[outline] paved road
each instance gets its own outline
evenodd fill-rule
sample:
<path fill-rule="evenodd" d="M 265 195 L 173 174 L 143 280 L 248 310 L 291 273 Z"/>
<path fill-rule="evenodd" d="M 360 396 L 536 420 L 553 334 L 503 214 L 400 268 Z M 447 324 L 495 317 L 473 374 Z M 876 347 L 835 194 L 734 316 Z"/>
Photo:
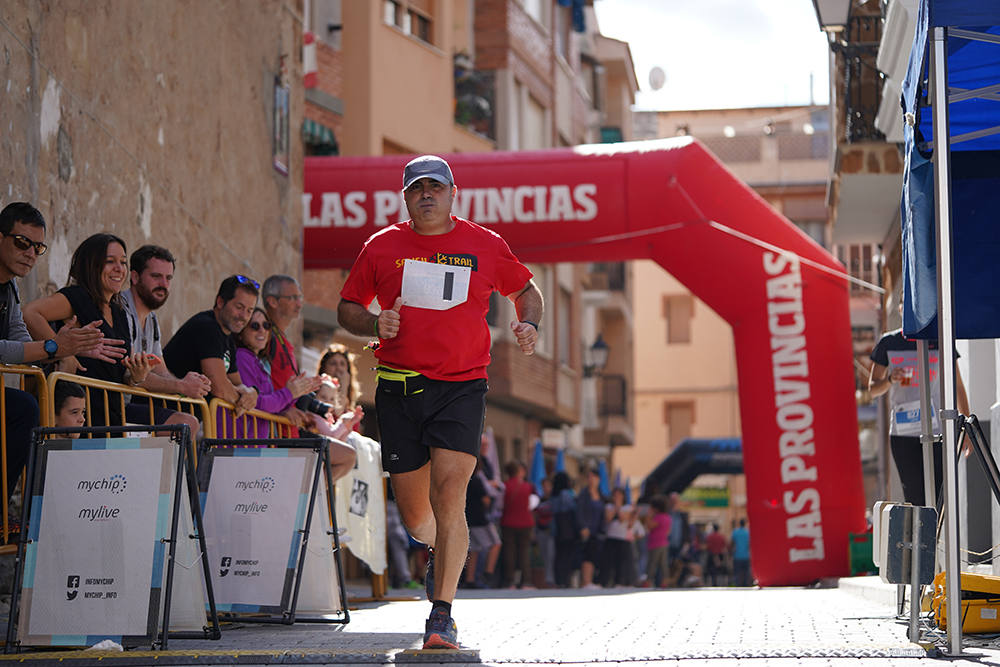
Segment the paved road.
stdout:
<path fill-rule="evenodd" d="M 684 667 L 735 667 L 848 665 L 870 667 L 943 665 L 906 639 L 907 626 L 893 618 L 894 609 L 885 595 L 864 598 L 843 589 L 712 589 L 661 591 L 615 589 L 589 594 L 579 591 L 461 591 L 454 610 L 464 651 L 418 651 L 429 602 L 401 601 L 359 604 L 348 625 L 297 624 L 292 626 L 245 624 L 226 625 L 220 641 L 171 640 L 168 652 L 136 651 L 87 658 L 81 653 L 44 654 L 47 660 L 61 658 L 64 665 L 170 664 L 175 665 L 232 664 L 542 664 L 606 665 L 610 663 L 677 665 Z M 969 658 L 951 661 L 955 665 L 1000 665 L 1000 643 L 997 648 L 972 649 Z M 7 657 L 34 663 L 41 655 L 30 653 Z"/>

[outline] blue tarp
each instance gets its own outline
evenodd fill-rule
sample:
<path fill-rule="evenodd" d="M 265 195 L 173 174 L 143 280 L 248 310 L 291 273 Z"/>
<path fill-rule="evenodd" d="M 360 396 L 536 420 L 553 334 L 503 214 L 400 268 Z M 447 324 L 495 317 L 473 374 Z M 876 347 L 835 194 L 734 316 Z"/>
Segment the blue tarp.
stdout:
<path fill-rule="evenodd" d="M 536 492 L 539 496 L 543 495 L 542 482 L 547 476 L 542 442 L 536 439 L 531 466 L 528 477 L 528 481 L 532 483 L 535 488 Z"/>
<path fill-rule="evenodd" d="M 903 109 L 914 121 L 904 124 L 906 162 L 901 203 L 904 301 L 903 326 L 905 335 L 917 338 L 938 338 L 933 170 L 930 143 L 933 138 L 933 115 L 928 100 L 928 50 L 933 26 L 945 26 L 1000 35 L 1000 3 L 971 0 L 921 0 L 916 33 L 903 89 Z M 1000 192 L 1000 133 L 952 144 L 951 200 L 952 204 L 955 305 L 955 332 L 957 338 L 1000 338 L 1000 236 L 996 229 L 994 200 Z M 974 41 L 950 35 L 947 42 L 948 85 L 951 93 L 1000 84 L 1000 44 Z M 949 105 L 949 135 L 954 137 L 1000 125 L 1000 99 L 973 99 L 954 102 Z"/>

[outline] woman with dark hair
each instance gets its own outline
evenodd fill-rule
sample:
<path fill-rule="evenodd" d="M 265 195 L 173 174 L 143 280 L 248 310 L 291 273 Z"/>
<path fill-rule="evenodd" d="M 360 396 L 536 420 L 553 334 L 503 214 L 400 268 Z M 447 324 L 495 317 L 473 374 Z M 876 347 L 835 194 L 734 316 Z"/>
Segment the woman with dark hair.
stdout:
<path fill-rule="evenodd" d="M 107 342 L 122 346 L 129 352 L 128 342 L 130 335 L 126 313 L 121 303 L 120 291 L 126 286 L 129 276 L 126 246 L 122 239 L 110 233 L 98 233 L 89 237 L 78 246 L 72 257 L 68 285 L 52 295 L 27 304 L 24 308 L 24 321 L 32 337 L 37 340 L 53 339 L 56 334 L 49 322 L 59 323 L 63 326 L 78 326 L 82 323 L 97 322 Z M 118 363 L 97 357 L 67 357 L 59 363 L 59 369 L 95 379 L 122 384 L 136 385 L 142 382 L 154 364 L 163 362 L 152 355 L 129 354 Z M 120 398 L 104 402 L 104 390 L 90 389 L 90 417 L 92 425 L 123 425 L 124 421 Z"/>
<path fill-rule="evenodd" d="M 361 394 L 354 354 L 352 354 L 344 344 L 334 343 L 327 347 L 319 363 L 318 372 L 329 376 L 339 381 L 339 389 L 343 398 L 342 409 L 346 411 L 355 409 Z"/>
<path fill-rule="evenodd" d="M 271 379 L 268 349 L 271 336 L 272 325 L 263 309 L 255 306 L 248 324 L 236 337 L 237 348 L 236 359 L 237 369 L 244 384 L 257 389 L 256 409 L 274 414 L 280 414 L 294 405 L 298 398 L 318 389 L 322 381 L 319 377 L 308 377 L 303 374 L 292 377 L 283 389 L 275 389 Z M 312 412 L 307 412 L 308 420 L 306 428 L 338 440 L 329 443 L 329 452 L 332 483 L 345 474 L 354 466 L 356 454 L 350 446 L 340 443 L 352 429 L 353 423 L 344 420 L 331 422 Z M 267 424 L 259 424 L 257 437 L 267 437 Z"/>
<path fill-rule="evenodd" d="M 255 409 L 274 414 L 280 414 L 293 405 L 299 397 L 317 390 L 323 381 L 318 377 L 308 377 L 303 374 L 292 377 L 284 388 L 276 389 L 270 379 L 270 364 L 267 351 L 271 335 L 272 326 L 265 311 L 259 307 L 254 307 L 249 324 L 235 337 L 237 346 L 236 365 L 244 384 L 255 388 L 258 393 Z"/>

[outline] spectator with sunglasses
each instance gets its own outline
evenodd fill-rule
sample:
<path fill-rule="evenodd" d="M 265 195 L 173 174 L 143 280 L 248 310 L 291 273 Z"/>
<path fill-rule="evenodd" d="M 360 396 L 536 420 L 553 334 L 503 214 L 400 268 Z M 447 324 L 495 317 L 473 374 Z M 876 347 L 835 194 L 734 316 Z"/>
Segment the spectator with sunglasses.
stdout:
<path fill-rule="evenodd" d="M 0 363 L 9 364 L 30 363 L 58 359 L 77 354 L 109 360 L 119 360 L 125 351 L 105 338 L 96 321 L 79 327 L 75 319 L 48 340 L 33 340 L 25 324 L 14 278 L 28 276 L 38 257 L 46 252 L 45 237 L 46 225 L 43 215 L 31 204 L 24 202 L 11 202 L 0 211 Z M 39 425 L 39 410 L 36 399 L 30 393 L 7 387 L 2 394 L 6 409 L 7 468 L 6 493 L 11 492 L 27 459 L 31 429 Z"/>
<path fill-rule="evenodd" d="M 293 407 L 296 398 L 317 390 L 322 383 L 321 378 L 296 375 L 289 380 L 284 387 L 278 388 L 274 385 L 272 378 L 273 367 L 267 352 L 273 333 L 272 325 L 263 309 L 256 307 L 248 324 L 236 338 L 237 349 L 236 356 L 237 367 L 241 378 L 246 385 L 256 388 L 258 395 L 256 406 L 258 410 L 275 414 L 283 414 L 286 409 Z"/>
<path fill-rule="evenodd" d="M 196 314 L 183 324 L 163 349 L 165 363 L 169 371 L 178 378 L 193 372 L 205 375 L 211 383 L 210 395 L 233 404 L 238 416 L 257 405 L 257 391 L 245 385 L 236 366 L 236 349 L 232 334 L 239 334 L 249 321 L 257 302 L 259 283 L 243 275 L 232 275 L 223 280 L 219 287 L 213 308 Z"/>
<path fill-rule="evenodd" d="M 237 366 L 243 382 L 258 390 L 257 409 L 266 412 L 285 415 L 289 409 L 294 409 L 294 402 L 300 397 L 317 390 L 324 380 L 317 376 L 310 377 L 300 374 L 291 378 L 284 387 L 278 388 L 273 384 L 271 364 L 267 352 L 275 330 L 263 309 L 255 308 L 248 324 L 236 338 L 238 348 L 236 354 Z M 324 418 L 317 414 L 304 412 L 306 423 L 304 427 L 323 435 L 337 439 L 330 442 L 328 450 L 331 468 L 331 482 L 335 481 L 351 470 L 355 462 L 355 453 L 352 447 L 341 441 L 347 437 L 355 422 L 352 415 L 345 415 L 343 419 Z M 267 424 L 258 424 L 257 437 L 268 437 Z M 239 437 L 239 425 L 237 425 L 237 437 Z"/>

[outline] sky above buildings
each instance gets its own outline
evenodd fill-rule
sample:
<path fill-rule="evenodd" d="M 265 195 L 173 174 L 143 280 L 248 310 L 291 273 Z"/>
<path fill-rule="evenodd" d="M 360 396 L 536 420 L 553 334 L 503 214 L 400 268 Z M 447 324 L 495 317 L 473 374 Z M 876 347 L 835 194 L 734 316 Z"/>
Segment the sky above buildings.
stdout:
<path fill-rule="evenodd" d="M 594 4 L 601 33 L 629 43 L 640 89 L 635 106 L 641 110 L 664 110 L 754 107 L 777 105 L 826 104 L 828 100 L 828 49 L 825 35 L 819 30 L 812 2 L 808 0 L 597 0 Z M 656 66 L 666 74 L 662 88 L 654 92 L 649 81 L 649 73 Z"/>

